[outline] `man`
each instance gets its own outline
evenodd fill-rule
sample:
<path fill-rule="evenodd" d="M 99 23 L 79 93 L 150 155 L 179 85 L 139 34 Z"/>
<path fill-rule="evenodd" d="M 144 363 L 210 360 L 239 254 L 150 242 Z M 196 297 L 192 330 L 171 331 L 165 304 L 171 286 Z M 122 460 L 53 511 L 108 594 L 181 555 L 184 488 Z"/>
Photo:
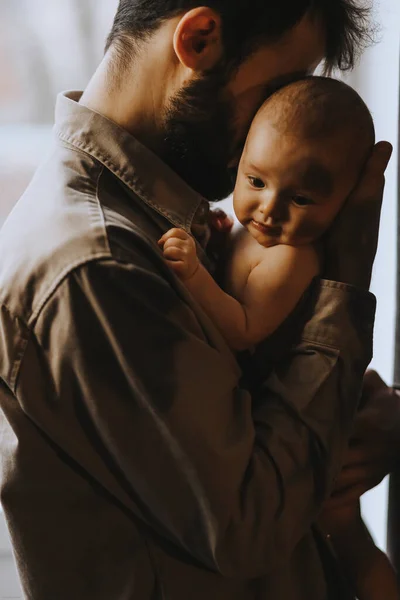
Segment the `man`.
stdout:
<path fill-rule="evenodd" d="M 235 164 L 252 118 L 267 93 L 282 82 L 312 71 L 325 55 L 329 65 L 348 66 L 362 37 L 362 10 L 347 0 L 211 1 L 204 6 L 194 0 L 123 0 L 120 4 L 104 59 L 83 95 L 73 92 L 57 99 L 55 147 L 5 225 L 0 238 L 0 375 L 3 381 L 1 404 L 4 415 L 1 433 L 2 479 L 1 495 L 24 591 L 30 600 L 179 600 L 316 599 L 345 597 L 329 544 L 312 525 L 337 476 L 356 410 L 363 373 L 370 359 L 375 302 L 368 290 L 376 247 L 384 171 L 390 155 L 389 144 L 378 145 L 366 168 L 365 174 L 327 243 L 326 279 L 311 291 L 315 312 L 305 325 L 302 340 L 273 374 L 251 396 L 238 385 L 241 373 L 225 342 L 164 262 L 156 242 L 172 225 L 197 235 L 199 256 L 210 267 L 201 245 L 207 238 L 207 201 L 222 198 L 232 190 L 229 168 Z M 355 235 L 363 222 L 363 236 Z"/>

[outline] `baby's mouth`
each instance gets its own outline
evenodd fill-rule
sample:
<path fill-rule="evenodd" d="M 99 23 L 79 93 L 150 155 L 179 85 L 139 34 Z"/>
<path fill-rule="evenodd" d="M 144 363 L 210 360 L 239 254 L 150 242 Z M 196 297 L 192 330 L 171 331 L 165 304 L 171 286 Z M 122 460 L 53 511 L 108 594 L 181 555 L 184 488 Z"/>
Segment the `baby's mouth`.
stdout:
<path fill-rule="evenodd" d="M 263 233 L 273 237 L 277 237 L 281 235 L 282 231 L 282 228 L 278 226 L 269 226 L 259 222 L 252 219 L 251 221 L 251 225 L 252 225 L 258 230 Z"/>

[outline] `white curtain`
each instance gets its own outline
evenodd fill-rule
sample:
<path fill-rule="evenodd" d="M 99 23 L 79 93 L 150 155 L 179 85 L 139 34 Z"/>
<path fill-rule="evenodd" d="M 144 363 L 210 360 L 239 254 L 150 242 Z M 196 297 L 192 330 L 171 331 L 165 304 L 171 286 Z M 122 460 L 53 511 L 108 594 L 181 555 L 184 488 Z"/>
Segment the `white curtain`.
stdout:
<path fill-rule="evenodd" d="M 357 89 L 369 106 L 374 118 L 378 140 L 388 140 L 394 145 L 394 152 L 387 173 L 378 252 L 373 275 L 372 290 L 377 297 L 378 302 L 374 341 L 374 357 L 371 366 L 376 369 L 388 383 L 393 383 L 394 344 L 396 300 L 397 209 L 397 196 L 398 132 L 399 108 L 400 5 L 399 0 L 381 0 L 376 5 L 376 19 L 380 26 L 377 43 L 365 53 L 358 68 L 346 79 L 348 83 Z M 363 514 L 379 546 L 386 549 L 387 487 L 387 479 L 382 485 L 365 495 L 362 500 Z"/>

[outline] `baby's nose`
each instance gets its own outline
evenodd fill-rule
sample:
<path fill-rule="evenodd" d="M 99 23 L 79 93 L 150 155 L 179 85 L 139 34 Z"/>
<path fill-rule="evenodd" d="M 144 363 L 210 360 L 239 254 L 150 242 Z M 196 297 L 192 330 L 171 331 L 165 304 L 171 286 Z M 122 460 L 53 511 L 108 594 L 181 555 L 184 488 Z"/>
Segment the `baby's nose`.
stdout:
<path fill-rule="evenodd" d="M 282 207 L 279 198 L 271 195 L 271 196 L 263 201 L 260 205 L 260 211 L 264 218 L 269 225 L 268 221 L 276 221 L 282 219 Z"/>

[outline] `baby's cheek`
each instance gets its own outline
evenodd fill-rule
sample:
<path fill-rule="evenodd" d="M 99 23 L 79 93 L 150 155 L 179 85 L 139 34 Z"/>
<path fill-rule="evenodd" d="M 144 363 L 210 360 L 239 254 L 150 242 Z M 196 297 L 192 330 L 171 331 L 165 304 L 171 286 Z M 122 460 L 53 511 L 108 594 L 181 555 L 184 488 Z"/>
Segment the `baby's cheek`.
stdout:
<path fill-rule="evenodd" d="M 319 238 L 327 229 L 327 225 L 323 224 L 318 221 L 310 219 L 306 219 L 299 223 L 296 229 L 296 237 L 300 238 L 304 238 L 310 241 L 313 241 Z"/>
<path fill-rule="evenodd" d="M 243 223 L 248 217 L 249 207 L 244 194 L 240 194 L 240 189 L 234 194 L 233 201 L 233 206 L 236 217 L 239 222 Z"/>

